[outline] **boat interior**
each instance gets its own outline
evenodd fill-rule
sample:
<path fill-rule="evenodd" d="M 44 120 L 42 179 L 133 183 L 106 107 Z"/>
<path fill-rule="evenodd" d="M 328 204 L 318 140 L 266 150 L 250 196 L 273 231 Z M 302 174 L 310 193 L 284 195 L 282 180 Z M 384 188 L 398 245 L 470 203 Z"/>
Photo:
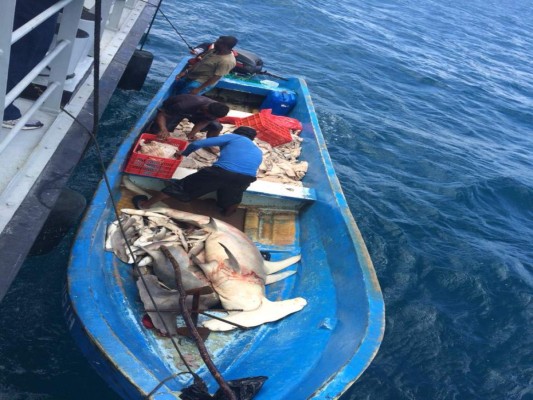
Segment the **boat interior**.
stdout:
<path fill-rule="evenodd" d="M 173 198 L 167 198 L 152 207 L 168 207 L 183 211 L 209 216 L 231 224 L 247 234 L 256 245 L 265 259 L 274 261 L 300 254 L 300 245 L 299 212 L 315 200 L 314 190 L 300 185 L 265 181 L 260 178 L 246 190 L 241 204 L 235 213 L 229 216 L 223 215 L 216 204 L 216 193 L 211 193 L 190 202 L 182 202 Z M 153 196 L 165 186 L 164 180 L 155 178 L 124 173 L 117 202 L 117 209 L 134 208 L 133 197 L 139 193 L 131 189 L 137 187 Z M 257 113 L 266 96 L 223 89 L 214 89 L 207 96 L 227 104 L 232 112 L 243 113 Z M 226 346 L 235 342 L 235 337 L 243 332 L 231 333 L 212 332 L 208 343 L 210 351 L 214 354 Z M 155 333 L 154 338 L 163 353 L 174 360 L 174 367 L 183 368 L 182 362 L 178 357 L 167 338 Z M 283 293 L 290 293 L 294 280 L 288 279 L 283 283 L 267 286 L 267 297 L 272 298 L 281 298 Z M 197 171 L 191 169 L 178 167 L 172 178 L 179 179 Z M 188 354 L 189 360 L 194 359 L 193 364 L 201 365 L 202 361 L 193 347 Z M 179 318 L 177 326 L 185 327 L 185 323 Z M 232 130 L 233 125 L 225 126 L 224 132 Z M 143 310 L 139 309 L 137 319 L 143 314 Z M 299 264 L 294 264 L 290 269 L 297 269 Z M 200 321 L 208 318 L 200 316 Z M 224 314 L 220 313 L 219 317 L 223 318 Z M 186 347 L 195 345 L 189 343 Z M 126 179 L 129 184 L 125 184 Z"/>
<path fill-rule="evenodd" d="M 283 246 L 291 245 L 291 252 L 295 251 L 293 247 L 297 240 L 296 218 L 300 209 L 315 200 L 314 190 L 301 185 L 272 182 L 258 178 L 256 182 L 252 183 L 245 193 L 241 204 L 236 213 L 230 216 L 224 216 L 216 205 L 215 193 L 211 193 L 199 199 L 187 203 L 171 198 L 167 199 L 157 206 L 166 206 L 188 212 L 210 216 L 224 221 L 233 225 L 243 231 L 264 250 L 273 249 L 280 251 Z M 242 92 L 232 90 L 215 88 L 205 95 L 229 106 L 231 110 L 229 114 L 235 113 L 253 114 L 258 112 L 261 104 L 265 99 L 265 95 Z M 127 174 L 124 179 L 128 179 L 151 194 L 155 194 L 165 185 L 163 180 Z M 123 185 L 118 208 L 133 208 L 131 200 L 136 194 Z M 174 173 L 171 179 L 180 179 L 197 171 L 179 166 Z M 223 132 L 230 132 L 235 126 L 225 124 Z"/>
<path fill-rule="evenodd" d="M 265 258 L 276 261 L 299 255 L 302 259 L 286 269 L 298 272 L 266 287 L 266 297 L 271 301 L 282 301 L 301 297 L 308 303 L 301 311 L 274 324 L 267 323 L 255 328 L 210 333 L 205 343 L 214 363 L 226 379 L 266 375 L 270 376 L 257 398 L 323 398 L 321 391 L 339 394 L 365 369 L 377 348 L 372 341 L 361 346 L 367 333 L 367 322 L 370 312 L 365 282 L 380 295 L 376 282 L 361 265 L 372 265 L 364 248 L 357 254 L 359 246 L 363 246 L 340 189 L 329 160 L 305 82 L 298 78 L 290 78 L 283 88 L 295 91 L 300 99 L 289 116 L 302 121 L 300 160 L 310 162 L 303 184 L 282 183 L 259 179 L 248 188 L 237 212 L 228 218 L 220 214 L 212 194 L 186 204 L 169 198 L 161 205 L 221 219 L 246 233 Z M 161 387 L 161 393 L 178 392 L 193 382 L 188 367 L 199 374 L 211 390 L 217 388 L 217 384 L 204 363 L 193 341 L 177 338 L 180 353 L 184 354 L 185 364 L 170 339 L 144 325 L 143 317 L 146 312 L 132 268 L 103 246 L 109 225 L 116 219 L 106 186 L 101 184 L 85 217 L 71 254 L 68 295 L 73 304 L 66 312 L 74 336 L 79 338 L 82 349 L 91 362 L 110 383 L 125 398 L 133 397 L 132 391 L 146 396 Z M 155 116 L 157 109 L 170 92 L 173 79 L 171 75 L 121 146 L 108 170 L 117 209 L 133 208 L 132 197 L 143 191 L 154 195 L 165 186 L 164 179 L 123 172 L 140 135 Z M 272 88 L 225 78 L 210 95 L 223 100 L 236 112 L 254 112 Z M 172 177 L 179 178 L 195 171 L 180 165 Z M 228 315 L 215 308 L 210 314 L 223 318 Z M 212 317 L 198 315 L 198 325 Z M 185 322 L 178 316 L 177 327 L 185 327 Z M 381 325 L 371 335 L 382 336 Z M 298 368 L 286 368 L 285 361 Z M 336 384 L 330 385 L 333 375 Z"/>

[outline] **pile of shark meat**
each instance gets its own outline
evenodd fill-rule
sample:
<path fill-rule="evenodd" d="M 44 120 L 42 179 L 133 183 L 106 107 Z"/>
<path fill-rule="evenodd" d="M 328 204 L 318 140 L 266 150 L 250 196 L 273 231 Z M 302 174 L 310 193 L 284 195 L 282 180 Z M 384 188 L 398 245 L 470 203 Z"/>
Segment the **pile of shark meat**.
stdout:
<path fill-rule="evenodd" d="M 143 154 L 158 157 L 170 159 L 171 158 L 176 158 L 180 155 L 178 154 L 179 148 L 169 143 L 165 143 L 153 140 L 149 140 L 141 139 L 139 142 L 139 146 L 136 152 Z"/>
<path fill-rule="evenodd" d="M 298 160 L 301 153 L 301 143 L 303 139 L 295 133 L 291 133 L 293 140 L 290 142 L 279 146 L 273 147 L 268 143 L 260 140 L 256 138 L 254 141 L 262 151 L 263 155 L 263 161 L 259 168 L 257 178 L 263 180 L 289 184 L 297 186 L 302 186 L 301 180 L 306 174 L 308 167 L 308 162 Z M 218 150 L 210 149 L 201 149 L 191 154 L 181 162 L 180 167 L 184 168 L 197 169 L 212 165 L 218 159 Z M 193 124 L 184 118 L 172 133 L 172 137 L 187 140 L 186 135 L 192 128 Z M 223 124 L 222 134 L 233 131 L 236 127 L 229 124 Z"/>
<path fill-rule="evenodd" d="M 205 320 L 201 325 L 213 331 L 228 331 L 236 328 L 230 322 L 247 328 L 278 320 L 303 308 L 307 303 L 303 297 L 274 302 L 265 298 L 265 286 L 283 279 L 295 273 L 295 271 L 280 271 L 298 262 L 301 256 L 294 256 L 278 262 L 265 261 L 255 245 L 244 233 L 233 226 L 217 219 L 164 207 L 145 210 L 123 209 L 120 219 L 123 230 L 119 228 L 117 220 L 109 225 L 106 237 L 106 250 L 111 251 L 126 264 L 136 262 L 142 276 L 137 276 L 137 285 L 142 302 L 155 327 L 164 335 L 176 335 L 176 317 L 181 314 L 174 267 L 160 248 L 165 246 L 180 267 L 182 281 L 186 292 L 208 286 L 213 293 L 200 295 L 200 309 L 207 309 L 220 303 L 229 314 L 223 318 L 228 323 L 215 319 Z M 156 303 L 158 314 L 149 293 Z M 189 295 L 187 301 L 190 308 L 191 299 Z"/>
<path fill-rule="evenodd" d="M 263 160 L 259 168 L 257 178 L 263 180 L 275 182 L 285 183 L 302 186 L 301 180 L 307 172 L 308 164 L 306 161 L 298 161 L 301 151 L 301 143 L 303 139 L 296 135 L 292 134 L 293 140 L 289 143 L 274 147 L 264 141 L 256 140 L 257 145 L 263 151 Z"/>

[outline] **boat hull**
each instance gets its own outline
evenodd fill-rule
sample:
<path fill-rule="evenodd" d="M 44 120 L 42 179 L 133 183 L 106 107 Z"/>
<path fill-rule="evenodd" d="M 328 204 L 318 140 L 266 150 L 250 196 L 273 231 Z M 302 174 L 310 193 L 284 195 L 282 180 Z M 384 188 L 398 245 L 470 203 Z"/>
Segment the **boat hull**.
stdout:
<path fill-rule="evenodd" d="M 327 150 L 307 86 L 301 78 L 292 78 L 282 84 L 282 89 L 295 91 L 299 100 L 290 115 L 303 123 L 302 156 L 311 164 L 303 183 L 314 189 L 315 197 L 304 201 L 295 212 L 294 240 L 280 247 L 257 242 L 259 248 L 270 252 L 275 260 L 301 253 L 302 259 L 297 268 L 297 274 L 267 290 L 267 296 L 272 300 L 301 296 L 309 303 L 303 310 L 280 321 L 242 332 L 212 334 L 206 343 L 222 375 L 228 380 L 256 376 L 269 376 L 256 399 L 280 399 L 337 398 L 364 372 L 378 350 L 384 332 L 384 305 L 379 285 L 367 249 L 347 204 Z M 106 187 L 101 184 L 78 234 L 72 253 L 68 276 L 68 308 L 74 337 L 103 378 L 124 398 L 137 398 L 145 396 L 163 380 L 180 371 L 168 347 L 152 333 L 147 333 L 139 321 L 143 312 L 129 268 L 103 249 L 106 225 L 114 219 Z M 120 149 L 107 172 L 114 196 L 119 196 L 120 174 L 129 151 L 142 129 L 155 115 L 158 105 L 168 96 L 173 79 L 169 77 Z M 266 96 L 271 88 L 261 83 L 228 78 L 221 81 L 217 88 Z M 153 396 L 177 396 L 180 390 L 191 383 L 190 377 L 181 377 L 166 382 Z M 204 367 L 199 366 L 196 372 L 204 379 L 213 393 L 218 385 Z M 268 199 L 272 204 L 285 199 L 281 196 Z M 183 63 L 176 68 L 175 74 L 183 67 Z"/>

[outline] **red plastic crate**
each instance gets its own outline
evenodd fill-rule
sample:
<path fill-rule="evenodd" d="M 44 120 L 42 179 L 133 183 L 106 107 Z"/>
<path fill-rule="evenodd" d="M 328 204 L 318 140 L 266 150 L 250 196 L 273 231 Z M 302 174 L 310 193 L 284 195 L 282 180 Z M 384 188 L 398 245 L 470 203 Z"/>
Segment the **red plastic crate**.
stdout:
<path fill-rule="evenodd" d="M 218 118 L 218 122 L 222 123 L 223 124 L 231 124 L 235 125 L 237 120 L 241 119 L 239 117 L 227 116 L 225 117 Z"/>
<path fill-rule="evenodd" d="M 301 123 L 298 119 L 282 116 L 272 115 L 272 119 L 274 120 L 277 125 L 286 127 L 292 130 L 294 130 L 301 131 L 303 128 Z"/>
<path fill-rule="evenodd" d="M 237 120 L 235 124 L 237 126 L 249 126 L 253 128 L 257 131 L 257 138 L 266 142 L 275 147 L 292 141 L 290 129 L 286 126 L 278 124 L 276 121 L 277 116 L 272 115 L 270 109 L 265 109 L 256 114 Z"/>
<path fill-rule="evenodd" d="M 157 140 L 157 135 L 146 133 L 142 133 L 132 152 L 124 171 L 126 173 L 167 179 L 171 178 L 184 157 L 180 156 L 176 159 L 170 159 L 138 153 L 140 146 L 140 140 L 144 139 L 145 141 L 152 140 Z M 171 144 L 181 151 L 183 151 L 187 146 L 189 142 L 173 138 L 168 138 L 165 143 Z"/>

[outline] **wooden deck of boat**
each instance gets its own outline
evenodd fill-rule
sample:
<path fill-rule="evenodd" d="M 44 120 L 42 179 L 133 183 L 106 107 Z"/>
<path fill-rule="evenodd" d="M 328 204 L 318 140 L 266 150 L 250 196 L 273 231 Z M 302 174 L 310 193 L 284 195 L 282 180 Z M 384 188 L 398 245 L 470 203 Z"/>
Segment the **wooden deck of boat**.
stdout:
<path fill-rule="evenodd" d="M 200 199 L 190 202 L 182 202 L 173 198 L 169 198 L 162 201 L 163 204 L 171 208 L 192 213 L 210 216 L 223 221 L 232 225 L 243 231 L 244 231 L 246 211 L 244 208 L 239 208 L 232 216 L 224 216 L 218 208 L 214 199 Z M 121 188 L 121 197 L 119 200 L 117 205 L 119 210 L 123 208 L 135 208 L 132 202 L 132 198 L 137 194 L 125 188 Z M 147 191 L 149 192 L 155 194 L 155 191 Z"/>
<path fill-rule="evenodd" d="M 244 232 L 255 242 L 267 246 L 289 246 L 294 243 L 297 230 L 296 226 L 298 213 L 296 210 L 276 209 L 272 208 L 268 209 L 251 206 L 249 207 L 239 207 L 235 213 L 230 216 L 224 216 L 217 207 L 215 199 L 210 198 L 204 199 L 198 199 L 188 203 L 179 201 L 173 198 L 169 198 L 162 202 L 166 206 L 183 211 L 209 216 L 221 220 L 234 226 Z M 123 187 L 121 188 L 121 196 L 117 204 L 119 210 L 123 208 L 134 208 L 132 198 L 137 194 Z"/>

